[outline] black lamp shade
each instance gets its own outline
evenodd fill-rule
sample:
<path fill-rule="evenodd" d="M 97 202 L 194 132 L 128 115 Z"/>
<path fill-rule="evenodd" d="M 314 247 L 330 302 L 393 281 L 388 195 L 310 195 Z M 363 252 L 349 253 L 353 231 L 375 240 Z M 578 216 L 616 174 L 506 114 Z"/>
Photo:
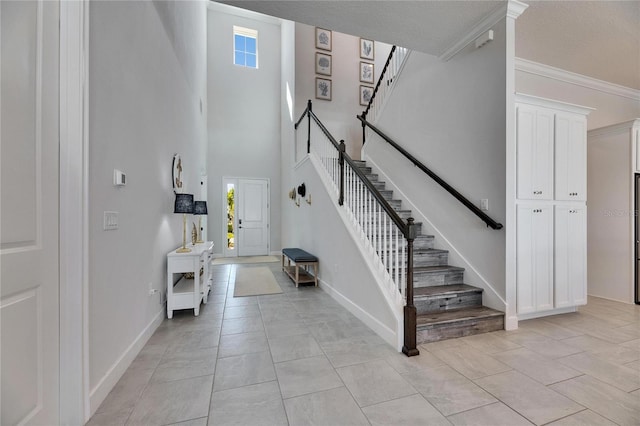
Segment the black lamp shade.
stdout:
<path fill-rule="evenodd" d="M 207 210 L 207 206 L 206 201 L 195 201 L 194 213 L 192 214 L 197 215 L 205 215 L 208 213 Z"/>
<path fill-rule="evenodd" d="M 194 212 L 194 199 L 193 194 L 176 194 L 174 209 L 174 213 L 178 213 L 191 214 Z"/>

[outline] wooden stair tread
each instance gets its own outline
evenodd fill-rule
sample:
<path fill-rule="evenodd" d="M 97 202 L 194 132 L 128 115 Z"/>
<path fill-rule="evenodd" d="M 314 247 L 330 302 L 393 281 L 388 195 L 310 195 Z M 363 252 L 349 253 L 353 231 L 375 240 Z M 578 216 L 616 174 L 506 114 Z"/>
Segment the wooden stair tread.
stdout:
<path fill-rule="evenodd" d="M 465 284 L 452 284 L 448 285 L 434 286 L 423 287 L 419 287 L 414 289 L 414 297 L 419 297 L 442 296 L 458 294 L 465 293 L 472 293 L 483 292 L 483 289 Z"/>
<path fill-rule="evenodd" d="M 451 272 L 463 272 L 464 268 L 447 265 L 441 265 L 437 266 L 414 267 L 414 274 L 417 273 L 425 274 L 426 273 L 431 273 L 435 274 Z"/>
<path fill-rule="evenodd" d="M 486 318 L 504 316 L 504 313 L 484 306 L 477 307 L 436 312 L 417 315 L 417 323 L 418 327 L 423 326 L 429 326 L 437 324 L 446 324 L 469 320 Z"/>

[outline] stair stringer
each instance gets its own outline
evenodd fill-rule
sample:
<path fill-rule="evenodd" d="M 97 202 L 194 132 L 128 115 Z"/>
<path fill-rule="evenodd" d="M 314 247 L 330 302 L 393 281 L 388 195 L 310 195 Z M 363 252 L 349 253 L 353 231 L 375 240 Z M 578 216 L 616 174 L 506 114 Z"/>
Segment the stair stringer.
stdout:
<path fill-rule="evenodd" d="M 404 300 L 381 263 L 377 260 L 373 250 L 362 235 L 356 228 L 346 208 L 338 204 L 337 198 L 338 190 L 316 155 L 312 151 L 308 157 L 328 193 L 331 200 L 349 235 L 358 249 L 360 256 L 367 266 L 373 277 L 377 287 L 394 316 L 396 325 L 394 331 L 376 319 L 374 315 L 360 307 L 356 302 L 346 297 L 320 277 L 321 284 L 335 300 L 377 333 L 381 337 L 400 352 L 404 342 Z"/>
<path fill-rule="evenodd" d="M 434 235 L 439 246 L 438 248 L 448 250 L 450 263 L 465 269 L 465 280 L 476 286 L 484 289 L 483 296 L 483 304 L 489 307 L 500 311 L 507 312 L 507 302 L 500 295 L 491 284 L 467 259 L 428 218 L 406 195 L 394 182 L 392 178 L 387 174 L 383 170 L 370 156 L 362 157 L 381 178 L 379 180 L 384 180 L 387 186 L 386 188 L 394 190 L 394 198 L 401 199 L 404 205 L 413 212 L 415 221 L 423 223 L 423 232 L 428 229 L 428 233 Z"/>

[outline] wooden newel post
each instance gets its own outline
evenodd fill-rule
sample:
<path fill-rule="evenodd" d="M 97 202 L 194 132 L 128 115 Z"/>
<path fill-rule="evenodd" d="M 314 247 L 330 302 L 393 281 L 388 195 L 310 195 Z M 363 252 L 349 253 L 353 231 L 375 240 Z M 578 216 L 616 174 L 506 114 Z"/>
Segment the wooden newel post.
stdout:
<path fill-rule="evenodd" d="M 340 169 L 339 198 L 339 205 L 342 206 L 344 202 L 344 178 L 345 174 L 344 169 L 344 156 L 346 149 L 344 140 L 341 140 L 339 146 L 339 165 Z"/>
<path fill-rule="evenodd" d="M 415 237 L 415 227 L 413 218 L 408 218 L 407 223 L 409 232 L 407 238 L 407 274 L 406 297 L 406 304 L 404 307 L 404 343 L 402 352 L 409 357 L 419 355 L 419 351 L 416 346 L 417 322 L 417 313 L 413 298 L 413 244 Z"/>
<path fill-rule="evenodd" d="M 311 119 L 312 105 L 312 101 L 308 100 L 307 108 L 308 126 L 308 130 L 307 151 L 308 155 L 310 152 L 310 146 L 311 140 L 310 142 L 311 134 Z"/>

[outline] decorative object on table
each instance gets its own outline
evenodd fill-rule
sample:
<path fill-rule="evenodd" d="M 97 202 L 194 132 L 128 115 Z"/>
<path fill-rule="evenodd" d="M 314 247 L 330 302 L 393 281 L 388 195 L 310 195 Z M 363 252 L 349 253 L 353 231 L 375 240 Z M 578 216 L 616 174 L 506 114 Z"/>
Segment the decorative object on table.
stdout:
<path fill-rule="evenodd" d="M 305 200 L 306 203 L 310 205 L 312 204 L 311 197 L 310 193 L 307 198 Z"/>
<path fill-rule="evenodd" d="M 296 189 L 294 186 L 289 192 L 289 197 L 294 203 L 298 208 L 300 205 L 299 201 L 297 200 Z"/>
<path fill-rule="evenodd" d="M 332 31 L 316 27 L 315 30 L 315 48 L 330 51 L 332 50 Z"/>
<path fill-rule="evenodd" d="M 298 194 L 303 198 L 305 197 L 306 193 L 306 187 L 304 183 L 302 183 L 302 184 L 298 186 L 297 191 Z"/>
<path fill-rule="evenodd" d="M 375 59 L 375 52 L 374 41 L 372 40 L 360 38 L 360 58 L 364 59 L 373 60 Z"/>
<path fill-rule="evenodd" d="M 192 223 L 192 227 L 191 236 L 192 245 L 196 245 L 198 233 L 195 223 Z"/>
<path fill-rule="evenodd" d="M 173 158 L 172 171 L 172 182 L 173 188 L 175 193 L 181 193 L 183 189 L 182 173 L 183 169 L 181 158 L 179 154 L 175 154 Z"/>
<path fill-rule="evenodd" d="M 316 77 L 316 99 L 326 100 L 331 101 L 332 95 L 332 81 L 329 79 L 320 78 Z"/>
<path fill-rule="evenodd" d="M 208 214 L 206 201 L 195 201 L 194 208 L 194 215 L 198 215 L 199 217 L 198 231 L 199 231 L 195 244 L 200 244 L 204 242 L 202 239 L 202 229 L 201 216 Z"/>
<path fill-rule="evenodd" d="M 373 94 L 373 87 L 365 86 L 360 85 L 362 86 L 359 86 L 359 93 L 360 105 L 366 106 L 369 102 L 370 101 Z"/>
<path fill-rule="evenodd" d="M 176 250 L 177 253 L 186 253 L 191 252 L 191 249 L 186 247 L 186 214 L 192 214 L 194 210 L 194 205 L 193 194 L 185 194 L 177 193 L 174 206 L 174 213 L 183 213 L 183 243 L 182 247 Z"/>
<path fill-rule="evenodd" d="M 360 79 L 360 82 L 369 83 L 373 84 L 374 82 L 374 64 L 372 63 L 362 62 L 361 60 L 360 65 L 360 71 L 359 75 Z"/>
<path fill-rule="evenodd" d="M 331 55 L 319 52 L 316 52 L 315 69 L 316 74 L 331 76 L 332 72 L 332 57 Z"/>

